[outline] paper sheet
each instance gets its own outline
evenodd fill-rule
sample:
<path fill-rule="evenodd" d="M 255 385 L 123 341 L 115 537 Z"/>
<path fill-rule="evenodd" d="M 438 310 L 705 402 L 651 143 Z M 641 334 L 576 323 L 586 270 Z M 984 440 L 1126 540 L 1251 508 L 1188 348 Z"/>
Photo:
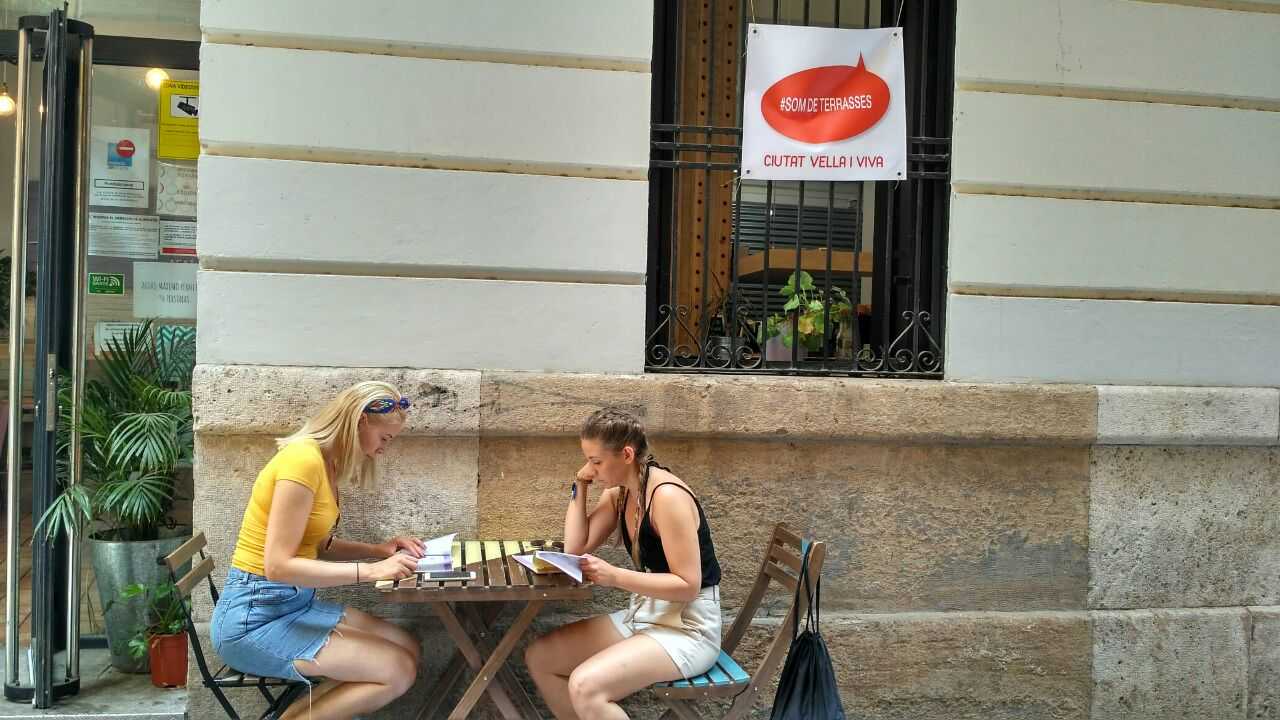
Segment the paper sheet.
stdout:
<path fill-rule="evenodd" d="M 534 559 L 540 560 L 550 564 L 563 573 L 568 575 L 577 582 L 582 582 L 582 574 L 579 562 L 584 556 L 564 553 L 545 551 L 538 551 L 532 554 L 513 556 L 515 560 L 535 572 L 539 572 L 535 567 Z"/>

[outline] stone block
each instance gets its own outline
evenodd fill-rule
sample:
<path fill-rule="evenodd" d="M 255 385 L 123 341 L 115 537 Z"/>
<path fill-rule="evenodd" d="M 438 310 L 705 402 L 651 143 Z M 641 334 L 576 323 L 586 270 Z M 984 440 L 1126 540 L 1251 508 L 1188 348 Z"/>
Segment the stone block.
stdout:
<path fill-rule="evenodd" d="M 1248 607 L 1250 619 L 1249 652 L 1248 707 L 1247 720 L 1280 720 L 1280 607 Z"/>
<path fill-rule="evenodd" d="M 193 377 L 193 399 L 196 433 L 203 435 L 256 435 L 285 436 L 299 428 L 312 415 L 349 386 L 365 380 L 385 381 L 395 386 L 413 402 L 401 436 L 476 436 L 479 425 L 479 373 L 474 371 L 417 370 L 402 368 L 369 368 L 221 365 L 200 364 L 196 367 Z"/>
<path fill-rule="evenodd" d="M 1106 609 L 1259 605 L 1280 604 L 1280 516 L 1274 510 L 1280 506 L 1280 448 L 1216 448 L 1098 447 L 1092 451 L 1090 515 L 1090 607 Z"/>
<path fill-rule="evenodd" d="M 714 437 L 988 444 L 1090 445 L 1096 440 L 1096 390 L 1089 386 L 974 385 L 925 381 L 656 374 L 640 375 L 588 375 L 485 371 L 482 376 L 481 433 L 488 436 L 576 435 L 587 415 L 605 405 L 619 405 L 640 415 L 651 434 Z"/>
<path fill-rule="evenodd" d="M 1244 608 L 1219 609 L 1106 611 L 1091 612 L 1093 632 L 1093 692 L 1091 720 L 1241 720 L 1245 717 L 1248 665 L 1248 615 Z"/>
<path fill-rule="evenodd" d="M 878 720 L 1088 720 L 1090 687 L 1090 630 L 1085 613 L 909 613 L 878 615 L 823 615 L 823 633 L 831 653 L 847 717 Z M 756 628 L 744 655 L 760 656 L 760 643 L 771 635 Z M 762 700 L 767 709 L 775 692 L 771 687 Z"/>
<path fill-rule="evenodd" d="M 763 548 L 775 522 L 781 521 L 828 543 L 823 602 L 834 610 L 882 611 L 983 609 L 1010 610 L 1083 608 L 1087 578 L 1087 453 L 1082 449 L 933 446 L 897 447 L 843 442 L 799 443 L 657 437 L 654 442 L 658 457 L 691 485 L 704 504 L 722 566 L 726 607 L 740 604 L 759 570 Z M 573 438 L 485 438 L 481 441 L 480 480 L 477 501 L 480 532 L 487 536 L 558 537 L 562 532 L 569 483 L 583 459 Z M 788 598 L 782 593 L 769 596 L 769 607 L 779 609 Z"/>
<path fill-rule="evenodd" d="M 1268 446 L 1280 443 L 1280 388 L 1235 388 L 1100 386 L 1098 390 L 1098 445 L 1249 445 Z"/>

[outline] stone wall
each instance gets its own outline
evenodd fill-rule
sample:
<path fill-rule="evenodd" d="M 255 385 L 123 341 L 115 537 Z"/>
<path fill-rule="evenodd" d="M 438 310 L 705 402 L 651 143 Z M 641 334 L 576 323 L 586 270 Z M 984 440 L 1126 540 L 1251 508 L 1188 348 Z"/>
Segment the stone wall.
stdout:
<path fill-rule="evenodd" d="M 196 526 L 208 533 L 213 556 L 226 565 L 253 477 L 272 452 L 271 438 L 285 434 L 327 397 L 350 382 L 375 376 L 397 383 L 415 402 L 410 423 L 389 452 L 377 491 L 346 494 L 343 533 L 379 539 L 402 530 L 426 535 L 455 530 L 473 537 L 546 537 L 560 534 L 567 483 L 582 460 L 573 434 L 586 413 L 606 402 L 630 407 L 645 419 L 660 457 L 693 486 L 705 503 L 725 572 L 723 605 L 732 618 L 754 576 L 771 524 L 780 520 L 829 544 L 823 596 L 823 624 L 851 718 L 959 718 L 1179 718 L 1253 720 L 1280 718 L 1280 663 L 1274 649 L 1280 621 L 1280 390 L 997 385 L 833 379 L 737 378 L 201 366 L 196 377 L 197 434 Z M 330 595 L 416 627 L 429 647 L 424 679 L 436 673 L 450 644 L 422 609 L 387 605 L 370 590 L 330 590 Z M 776 626 L 786 597 L 770 594 L 739 658 L 750 669 Z M 621 605 L 621 593 L 607 590 L 587 607 L 551 607 L 541 627 Z M 207 692 L 192 691 L 192 718 L 214 717 Z M 636 717 L 657 717 L 651 697 L 628 701 Z"/>

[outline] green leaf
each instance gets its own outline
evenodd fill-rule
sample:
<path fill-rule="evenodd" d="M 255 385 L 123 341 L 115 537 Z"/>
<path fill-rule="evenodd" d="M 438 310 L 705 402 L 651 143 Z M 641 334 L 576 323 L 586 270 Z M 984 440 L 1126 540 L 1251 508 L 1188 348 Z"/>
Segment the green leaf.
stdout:
<path fill-rule="evenodd" d="M 179 419 L 170 414 L 157 412 L 155 413 L 124 414 L 108 437 L 108 457 L 123 464 L 136 464 L 143 470 L 171 469 L 179 457 L 178 437 Z"/>
<path fill-rule="evenodd" d="M 128 652 L 135 660 L 139 660 L 147 656 L 149 649 L 149 643 L 147 638 L 141 632 L 132 637 L 128 644 Z"/>
<path fill-rule="evenodd" d="M 806 271 L 801 270 L 800 273 L 800 281 L 799 286 L 804 291 L 812 291 L 815 287 L 812 275 Z"/>
<path fill-rule="evenodd" d="M 801 301 L 798 296 L 794 296 L 785 304 L 783 308 L 783 312 L 790 312 L 794 310 L 799 307 Z"/>
<path fill-rule="evenodd" d="M 124 587 L 120 590 L 120 595 L 122 599 L 131 599 L 137 597 L 146 593 L 146 587 L 142 584 L 131 584 Z"/>
<path fill-rule="evenodd" d="M 68 376 L 59 377 L 59 413 L 56 442 L 59 454 L 57 476 L 63 492 L 41 519 L 40 530 L 54 536 L 99 520 L 131 537 L 150 538 L 172 508 L 174 491 L 173 467 L 193 456 L 193 422 L 190 387 L 195 360 L 194 335 L 189 332 L 160 332 L 151 320 L 108 340 L 96 353 L 91 375 L 85 379 L 80 416 L 71 418 L 71 386 Z M 68 486 L 70 467 L 70 443 L 73 425 L 80 433 L 80 482 L 73 488 Z"/>
<path fill-rule="evenodd" d="M 116 516 L 124 527 L 133 528 L 155 527 L 163 516 L 172 497 L 173 479 L 160 473 L 131 472 L 128 476 L 115 478 L 105 483 L 99 488 L 96 499 L 98 504 L 104 511 Z"/>
<path fill-rule="evenodd" d="M 85 527 L 93 519 L 92 504 L 87 489 L 79 484 L 66 490 L 54 500 L 36 525 L 35 532 L 43 532 L 46 538 L 52 540 Z"/>

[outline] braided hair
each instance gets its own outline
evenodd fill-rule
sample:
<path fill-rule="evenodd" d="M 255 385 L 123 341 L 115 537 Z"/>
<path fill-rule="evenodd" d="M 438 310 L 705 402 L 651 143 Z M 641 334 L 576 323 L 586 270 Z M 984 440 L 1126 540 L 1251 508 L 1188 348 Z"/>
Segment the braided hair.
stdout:
<path fill-rule="evenodd" d="M 650 469 L 657 464 L 652 453 L 642 424 L 633 414 L 616 407 L 607 407 L 593 413 L 584 423 L 580 432 L 580 439 L 596 441 L 610 451 L 619 452 L 628 446 L 633 449 L 637 459 L 644 458 L 638 503 L 641 514 L 637 526 L 637 535 L 647 509 L 643 500 L 646 495 Z M 629 493 L 628 488 L 623 487 L 615 507 L 618 530 L 616 542 L 620 542 L 626 530 L 626 519 L 624 515 Z M 639 537 L 632 539 L 631 556 L 636 567 L 640 567 L 639 550 Z"/>

